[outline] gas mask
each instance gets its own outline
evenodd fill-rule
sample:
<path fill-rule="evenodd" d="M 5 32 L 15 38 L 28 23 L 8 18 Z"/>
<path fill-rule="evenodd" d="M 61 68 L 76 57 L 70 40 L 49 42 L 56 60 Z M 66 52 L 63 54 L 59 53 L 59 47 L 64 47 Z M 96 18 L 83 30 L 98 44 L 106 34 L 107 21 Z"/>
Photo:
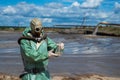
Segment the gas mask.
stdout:
<path fill-rule="evenodd" d="M 40 20 L 36 18 L 34 18 L 30 23 L 31 31 L 33 36 L 36 37 L 40 37 L 40 36 L 42 32 L 42 24 Z"/>

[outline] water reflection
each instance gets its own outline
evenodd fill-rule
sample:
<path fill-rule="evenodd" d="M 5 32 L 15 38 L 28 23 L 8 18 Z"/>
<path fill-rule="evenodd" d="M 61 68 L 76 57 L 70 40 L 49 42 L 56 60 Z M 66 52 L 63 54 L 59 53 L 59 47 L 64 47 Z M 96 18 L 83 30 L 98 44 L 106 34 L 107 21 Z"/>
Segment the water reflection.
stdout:
<path fill-rule="evenodd" d="M 10 48 L 8 49 L 4 48 L 0 48 L 0 53 L 17 53 L 17 55 L 20 51 L 19 48 Z"/>
<path fill-rule="evenodd" d="M 0 40 L 0 44 L 5 43 L 15 43 L 17 41 L 9 40 Z"/>
<path fill-rule="evenodd" d="M 118 53 L 120 52 L 120 38 L 110 37 L 97 37 L 93 38 L 89 37 L 86 37 L 82 35 L 74 35 L 76 34 L 69 36 L 71 35 L 63 35 L 61 34 L 60 36 L 54 37 L 53 38 L 55 42 L 64 42 L 65 44 L 64 54 L 102 54 L 107 53 L 111 54 Z M 20 51 L 18 46 L 17 41 L 11 41 L 8 40 L 4 41 L 0 41 L 0 53 L 19 53 Z M 14 44 L 14 48 L 13 46 Z M 5 46 L 6 45 L 8 46 Z"/>

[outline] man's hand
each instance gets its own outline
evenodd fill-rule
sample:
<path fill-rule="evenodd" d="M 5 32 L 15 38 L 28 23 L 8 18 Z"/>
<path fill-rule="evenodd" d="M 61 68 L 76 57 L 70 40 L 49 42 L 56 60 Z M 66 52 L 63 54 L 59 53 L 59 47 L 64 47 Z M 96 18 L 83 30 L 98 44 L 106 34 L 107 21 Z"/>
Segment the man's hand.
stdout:
<path fill-rule="evenodd" d="M 61 49 L 63 50 L 64 48 L 64 43 L 60 43 L 58 44 L 57 44 L 60 48 Z"/>
<path fill-rule="evenodd" d="M 48 57 L 51 58 L 52 57 L 56 57 L 61 56 L 61 54 L 53 53 L 53 50 L 50 50 L 48 53 Z M 64 43 L 60 43 L 56 45 L 59 47 L 59 50 L 63 50 L 64 48 Z"/>
<path fill-rule="evenodd" d="M 50 50 L 48 53 L 48 57 L 51 58 L 52 57 L 56 57 L 60 55 L 58 54 L 53 53 L 53 50 Z"/>

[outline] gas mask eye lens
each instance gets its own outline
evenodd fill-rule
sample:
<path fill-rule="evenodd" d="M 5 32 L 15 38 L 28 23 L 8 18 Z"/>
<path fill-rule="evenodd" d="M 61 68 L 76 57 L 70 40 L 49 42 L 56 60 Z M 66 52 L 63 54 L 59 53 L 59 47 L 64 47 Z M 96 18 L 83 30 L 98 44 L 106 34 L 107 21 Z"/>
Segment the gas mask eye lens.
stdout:
<path fill-rule="evenodd" d="M 41 30 L 38 28 L 36 28 L 37 33 L 39 31 Z"/>

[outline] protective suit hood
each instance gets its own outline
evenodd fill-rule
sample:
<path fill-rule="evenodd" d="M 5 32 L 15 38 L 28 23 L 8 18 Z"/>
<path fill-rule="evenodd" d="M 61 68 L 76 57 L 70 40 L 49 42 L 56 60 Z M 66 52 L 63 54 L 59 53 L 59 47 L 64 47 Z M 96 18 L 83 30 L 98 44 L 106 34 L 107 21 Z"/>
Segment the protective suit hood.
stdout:
<path fill-rule="evenodd" d="M 23 36 L 30 37 L 31 37 L 30 32 L 31 32 L 31 28 L 27 28 L 23 31 L 22 35 L 23 33 Z"/>
<path fill-rule="evenodd" d="M 23 31 L 22 35 L 28 37 L 32 37 L 31 28 L 29 28 L 31 27 L 27 28 Z M 43 36 L 44 32 L 43 29 L 41 33 L 42 33 Z"/>

